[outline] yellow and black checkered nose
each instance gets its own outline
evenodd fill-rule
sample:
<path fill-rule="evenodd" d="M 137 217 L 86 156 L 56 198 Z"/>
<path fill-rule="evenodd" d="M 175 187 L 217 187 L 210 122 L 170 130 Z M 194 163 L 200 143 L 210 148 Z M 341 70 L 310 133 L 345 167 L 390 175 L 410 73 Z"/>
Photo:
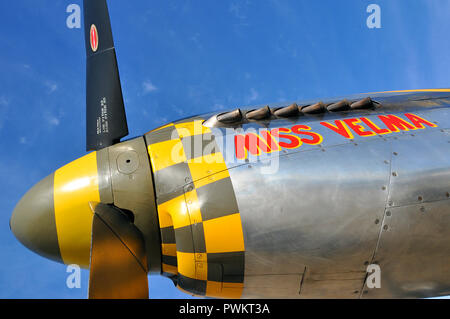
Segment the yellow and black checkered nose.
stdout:
<path fill-rule="evenodd" d="M 31 190 L 24 195 L 14 210 L 10 223 L 11 229 L 20 242 L 33 251 L 45 257 L 68 264 L 77 264 L 85 268 L 89 267 L 91 235 L 93 214 L 89 206 L 89 202 L 100 202 L 99 188 L 98 183 L 97 152 L 93 152 L 66 165 L 36 184 Z"/>
<path fill-rule="evenodd" d="M 203 296 L 223 298 L 240 298 L 243 289 L 245 248 L 242 225 L 238 206 L 229 172 L 215 135 L 209 128 L 202 125 L 202 119 L 192 118 L 169 124 L 145 134 L 154 178 L 156 199 L 161 235 L 162 269 L 163 275 L 177 279 L 177 287 L 183 291 Z"/>

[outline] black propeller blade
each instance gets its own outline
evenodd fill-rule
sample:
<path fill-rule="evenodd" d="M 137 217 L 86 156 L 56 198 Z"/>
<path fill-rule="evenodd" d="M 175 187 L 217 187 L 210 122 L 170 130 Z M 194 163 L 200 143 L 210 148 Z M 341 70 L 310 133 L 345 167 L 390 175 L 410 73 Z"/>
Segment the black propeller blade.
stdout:
<path fill-rule="evenodd" d="M 89 289 L 89 299 L 144 299 L 148 298 L 148 279 L 147 275 L 148 271 L 144 238 L 142 234 L 137 227 L 133 224 L 128 215 L 118 208 L 112 205 L 99 203 L 91 203 L 91 208 L 94 212 L 92 231 L 91 254 Z"/>
<path fill-rule="evenodd" d="M 128 129 L 115 51 L 109 15 L 106 0 L 84 0 L 84 19 L 86 54 L 87 56 L 86 79 L 86 151 L 98 150 L 116 143 L 123 137 L 128 135 Z"/>

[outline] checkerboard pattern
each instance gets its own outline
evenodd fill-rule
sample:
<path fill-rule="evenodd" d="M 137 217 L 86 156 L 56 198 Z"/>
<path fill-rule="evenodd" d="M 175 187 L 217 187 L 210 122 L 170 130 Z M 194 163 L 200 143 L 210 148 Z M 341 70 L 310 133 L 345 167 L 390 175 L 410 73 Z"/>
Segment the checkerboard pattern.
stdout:
<path fill-rule="evenodd" d="M 242 293 L 244 277 L 244 242 L 241 220 L 231 180 L 222 154 L 210 129 L 202 125 L 203 118 L 192 118 L 163 126 L 145 135 L 154 177 L 162 244 L 162 274 L 176 279 L 178 288 L 189 293 L 204 296 L 224 298 L 240 298 Z"/>

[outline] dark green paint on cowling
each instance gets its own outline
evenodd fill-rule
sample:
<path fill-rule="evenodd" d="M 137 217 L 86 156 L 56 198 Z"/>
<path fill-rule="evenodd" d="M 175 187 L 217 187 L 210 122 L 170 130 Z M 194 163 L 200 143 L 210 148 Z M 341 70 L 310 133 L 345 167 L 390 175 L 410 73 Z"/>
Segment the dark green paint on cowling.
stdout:
<path fill-rule="evenodd" d="M 188 161 L 192 159 L 210 155 L 221 151 L 212 133 L 206 133 L 202 134 L 184 137 L 181 140 L 186 158 Z"/>
<path fill-rule="evenodd" d="M 227 177 L 196 189 L 198 201 L 201 203 L 201 212 L 202 220 L 205 221 L 238 213 L 239 211 L 232 184 L 231 179 Z"/>
<path fill-rule="evenodd" d="M 187 277 L 182 275 L 183 274 L 178 274 L 178 280 L 177 282 L 178 286 L 184 290 L 191 292 L 197 295 L 203 296 L 206 295 L 206 290 L 207 282 L 204 280 L 200 280 Z"/>
<path fill-rule="evenodd" d="M 242 252 L 212 253 L 207 253 L 208 267 L 208 280 L 215 281 L 219 281 L 231 283 L 243 283 L 244 281 L 245 258 L 245 254 L 242 250 Z M 217 270 L 220 269 L 221 273 L 220 280 L 218 280 L 218 274 Z M 220 267 L 218 268 L 212 265 L 220 265 Z"/>
<path fill-rule="evenodd" d="M 193 238 L 192 232 L 191 225 L 186 226 L 175 229 L 176 248 L 178 252 L 189 253 L 195 253 L 194 249 Z"/>
<path fill-rule="evenodd" d="M 170 265 L 172 266 L 177 267 L 177 258 L 178 257 L 174 256 L 163 255 L 162 258 L 162 262 L 165 264 Z"/>
<path fill-rule="evenodd" d="M 175 238 L 175 234 L 173 226 L 169 226 L 169 227 L 160 228 L 162 244 L 174 244 L 176 243 Z"/>
<path fill-rule="evenodd" d="M 112 187 L 111 175 L 109 159 L 109 148 L 104 148 L 104 149 L 97 151 L 97 159 L 98 181 L 98 185 L 100 198 L 100 202 L 106 204 L 110 204 L 114 203 Z"/>
<path fill-rule="evenodd" d="M 150 145 L 175 139 L 179 139 L 179 136 L 175 127 L 175 126 L 171 125 L 170 126 L 148 133 L 145 136 L 147 144 Z"/>
<path fill-rule="evenodd" d="M 164 201 L 167 201 L 176 197 L 180 195 L 184 192 L 182 188 L 185 184 L 189 183 L 192 179 L 188 165 L 185 161 L 162 169 L 154 173 L 154 177 L 155 183 L 156 193 L 158 204 L 162 203 L 161 199 L 164 198 Z"/>
<path fill-rule="evenodd" d="M 54 173 L 52 173 L 34 186 L 23 196 L 15 208 L 10 221 L 10 227 L 15 236 L 25 247 L 42 256 L 55 261 L 63 263 L 59 247 L 56 227 L 54 207 Z"/>

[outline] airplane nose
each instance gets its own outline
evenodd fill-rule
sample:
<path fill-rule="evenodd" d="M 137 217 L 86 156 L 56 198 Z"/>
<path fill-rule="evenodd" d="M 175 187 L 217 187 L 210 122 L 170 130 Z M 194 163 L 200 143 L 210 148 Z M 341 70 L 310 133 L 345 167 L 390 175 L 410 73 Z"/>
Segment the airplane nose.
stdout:
<path fill-rule="evenodd" d="M 10 228 L 15 236 L 24 246 L 36 253 L 47 258 L 57 261 L 62 262 L 62 260 L 59 248 L 56 228 L 54 208 L 54 194 L 53 190 L 54 180 L 54 174 L 51 174 L 42 180 L 29 190 L 21 199 L 14 209 L 10 222 Z"/>

